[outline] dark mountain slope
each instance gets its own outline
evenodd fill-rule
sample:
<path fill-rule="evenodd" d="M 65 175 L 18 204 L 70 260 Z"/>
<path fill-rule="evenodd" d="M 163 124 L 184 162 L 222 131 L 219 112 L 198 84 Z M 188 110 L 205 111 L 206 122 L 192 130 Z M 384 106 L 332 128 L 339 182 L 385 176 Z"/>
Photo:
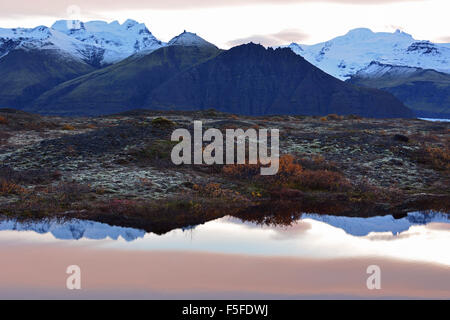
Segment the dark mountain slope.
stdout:
<path fill-rule="evenodd" d="M 407 106 L 414 111 L 416 115 L 422 117 L 445 118 L 450 118 L 450 75 L 433 70 L 380 64 L 373 62 L 367 69 L 372 71 L 369 73 L 363 70 L 351 78 L 348 82 L 362 86 L 380 89 L 393 94 Z"/>
<path fill-rule="evenodd" d="M 241 114 L 255 115 L 284 114 L 324 115 L 329 113 L 346 114 L 357 114 L 369 117 L 412 117 L 412 112 L 393 96 L 380 90 L 356 87 L 341 81 L 323 72 L 295 54 L 289 49 L 266 49 L 259 45 L 249 44 L 233 48 L 208 61 L 193 67 L 179 74 L 157 88 L 150 94 L 144 107 L 154 109 L 173 109 L 188 110 L 213 108 L 223 111 Z"/>
<path fill-rule="evenodd" d="M 58 84 L 95 70 L 94 67 L 87 64 L 82 61 L 66 55 L 61 55 L 60 51 L 56 50 L 29 50 L 17 49 L 11 51 L 0 59 L 0 107 L 11 107 L 21 109 L 28 107 L 31 102 L 44 92 L 52 88 Z"/>
<path fill-rule="evenodd" d="M 42 95 L 30 110 L 41 113 L 48 114 L 83 115 L 93 115 L 108 114 L 142 107 L 151 91 L 178 73 L 192 66 L 217 55 L 220 51 L 216 46 L 180 46 L 166 46 L 144 56 L 133 56 L 119 63 L 91 73 L 60 85 Z"/>

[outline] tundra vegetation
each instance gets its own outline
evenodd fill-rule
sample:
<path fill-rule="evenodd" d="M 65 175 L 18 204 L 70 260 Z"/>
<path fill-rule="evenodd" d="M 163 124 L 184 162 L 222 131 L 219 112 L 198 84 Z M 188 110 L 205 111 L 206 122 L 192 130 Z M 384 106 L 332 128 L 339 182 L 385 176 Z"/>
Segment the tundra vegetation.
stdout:
<path fill-rule="evenodd" d="M 329 115 L 325 117 L 283 116 L 250 117 L 223 113 L 213 110 L 189 112 L 175 111 L 160 112 L 139 110 L 108 116 L 89 118 L 69 118 L 42 116 L 2 108 L 0 112 L 0 216 L 21 219 L 59 218 L 64 219 L 79 218 L 144 229 L 151 232 L 163 233 L 176 228 L 194 225 L 228 215 L 255 222 L 273 224 L 289 224 L 304 212 L 354 216 L 365 216 L 389 214 L 400 217 L 413 210 L 438 210 L 449 213 L 450 201 L 450 124 L 408 119 L 370 119 L 353 116 Z M 280 129 L 280 164 L 278 174 L 271 176 L 260 175 L 261 164 L 187 165 L 175 166 L 170 159 L 171 151 L 176 142 L 171 142 L 171 133 L 178 128 L 184 128 L 192 132 L 194 119 L 202 121 L 205 129 L 216 128 L 225 133 L 226 129 Z"/>

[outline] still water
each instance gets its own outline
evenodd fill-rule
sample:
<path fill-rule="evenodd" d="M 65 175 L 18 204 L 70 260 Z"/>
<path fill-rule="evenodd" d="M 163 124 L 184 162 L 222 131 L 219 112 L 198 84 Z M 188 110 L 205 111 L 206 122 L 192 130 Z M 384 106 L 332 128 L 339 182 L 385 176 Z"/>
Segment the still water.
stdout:
<path fill-rule="evenodd" d="M 196 226 L 174 230 L 161 236 L 136 229 L 117 227 L 95 222 L 75 220 L 63 222 L 53 220 L 24 223 L 11 220 L 0 220 L 0 298 L 206 298 L 210 299 L 231 298 L 239 299 L 252 298 L 291 299 L 302 298 L 450 298 L 450 222 L 448 214 L 416 212 L 397 220 L 391 216 L 364 218 L 340 217 L 306 214 L 288 226 L 261 225 L 227 217 Z M 82 290 L 67 290 L 66 285 L 66 268 L 75 264 L 81 268 Z M 373 265 L 379 266 L 381 271 L 381 289 L 369 290 L 367 286 L 367 268 Z"/>

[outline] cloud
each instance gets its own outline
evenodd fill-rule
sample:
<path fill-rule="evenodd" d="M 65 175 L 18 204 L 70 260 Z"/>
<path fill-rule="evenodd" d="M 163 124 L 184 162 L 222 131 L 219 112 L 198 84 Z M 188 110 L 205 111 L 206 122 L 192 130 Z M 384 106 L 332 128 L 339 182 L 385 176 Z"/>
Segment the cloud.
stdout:
<path fill-rule="evenodd" d="M 294 42 L 300 42 L 307 39 L 308 35 L 297 29 L 286 29 L 277 33 L 265 35 L 253 35 L 248 37 L 231 40 L 226 43 L 231 47 L 251 42 L 255 43 L 260 44 L 267 47 L 274 47 L 283 45 L 288 44 Z"/>
<path fill-rule="evenodd" d="M 19 0 L 2 2 L 1 7 L 0 16 L 4 17 L 33 15 L 38 16 L 42 15 L 62 17 L 67 14 L 67 8 L 75 4 L 84 12 L 108 11 L 127 10 L 138 10 L 153 9 L 176 10 L 206 8 L 229 7 L 268 4 L 278 5 L 282 4 L 291 5 L 296 4 L 317 2 L 362 5 L 378 5 L 390 3 L 407 2 L 422 2 L 431 0 L 167 0 L 163 1 L 159 0 L 132 0 L 122 1 L 100 0 L 43 0 L 39 1 Z"/>
<path fill-rule="evenodd" d="M 440 42 L 446 43 L 450 43 L 450 36 L 445 36 L 447 37 L 441 37 L 437 40 Z"/>

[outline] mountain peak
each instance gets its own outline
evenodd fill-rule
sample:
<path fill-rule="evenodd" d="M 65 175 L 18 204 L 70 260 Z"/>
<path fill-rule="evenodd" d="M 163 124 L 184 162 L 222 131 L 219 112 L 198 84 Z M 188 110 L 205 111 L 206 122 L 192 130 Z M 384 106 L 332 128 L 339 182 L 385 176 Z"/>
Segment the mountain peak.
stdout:
<path fill-rule="evenodd" d="M 345 35 L 350 36 L 358 36 L 362 35 L 363 36 L 375 34 L 374 33 L 371 29 L 367 28 L 354 28 L 356 29 L 352 29 Z"/>
<path fill-rule="evenodd" d="M 292 43 L 288 46 L 287 47 L 289 48 L 295 53 L 298 55 L 302 55 L 303 49 L 299 44 L 295 43 Z"/>
<path fill-rule="evenodd" d="M 51 28 L 58 31 L 68 34 L 68 33 L 79 32 L 106 32 L 113 33 L 128 32 L 147 33 L 151 34 L 147 28 L 144 23 L 140 23 L 136 21 L 131 19 L 127 19 L 122 25 L 116 20 L 109 23 L 105 21 L 96 20 L 85 22 L 77 20 L 59 20 L 54 23 Z"/>
<path fill-rule="evenodd" d="M 132 19 L 127 19 L 122 25 L 129 27 L 131 27 L 139 24 L 140 23 Z"/>
<path fill-rule="evenodd" d="M 169 46 L 173 46 L 177 45 L 182 46 L 199 46 L 197 47 L 211 46 L 216 47 L 216 46 L 200 37 L 195 33 L 187 32 L 185 29 L 184 32 L 170 40 L 168 43 Z"/>
<path fill-rule="evenodd" d="M 60 32 L 66 33 L 71 30 L 81 29 L 85 29 L 84 23 L 82 21 L 76 20 L 56 20 L 51 27 L 51 29 L 56 30 Z"/>
<path fill-rule="evenodd" d="M 89 46 L 88 51 L 104 52 L 101 60 L 101 64 L 107 64 L 116 62 L 128 57 L 136 53 L 153 51 L 159 48 L 164 44 L 154 37 L 144 24 L 131 19 L 128 19 L 121 24 L 117 21 L 113 21 L 109 23 L 105 21 L 92 21 L 84 22 L 80 21 L 62 20 L 57 21 L 53 24 L 52 28 L 80 42 L 85 46 Z M 72 28 L 72 23 L 76 26 Z"/>
<path fill-rule="evenodd" d="M 414 40 L 413 39 L 411 35 L 399 29 L 398 29 L 394 32 L 375 32 L 368 28 L 357 28 L 351 30 L 345 35 L 342 37 L 346 38 L 350 38 L 356 40 L 363 40 L 370 39 L 376 37 L 385 37 L 387 41 L 387 39 L 391 38 L 393 39 L 402 38 L 410 40 Z"/>

